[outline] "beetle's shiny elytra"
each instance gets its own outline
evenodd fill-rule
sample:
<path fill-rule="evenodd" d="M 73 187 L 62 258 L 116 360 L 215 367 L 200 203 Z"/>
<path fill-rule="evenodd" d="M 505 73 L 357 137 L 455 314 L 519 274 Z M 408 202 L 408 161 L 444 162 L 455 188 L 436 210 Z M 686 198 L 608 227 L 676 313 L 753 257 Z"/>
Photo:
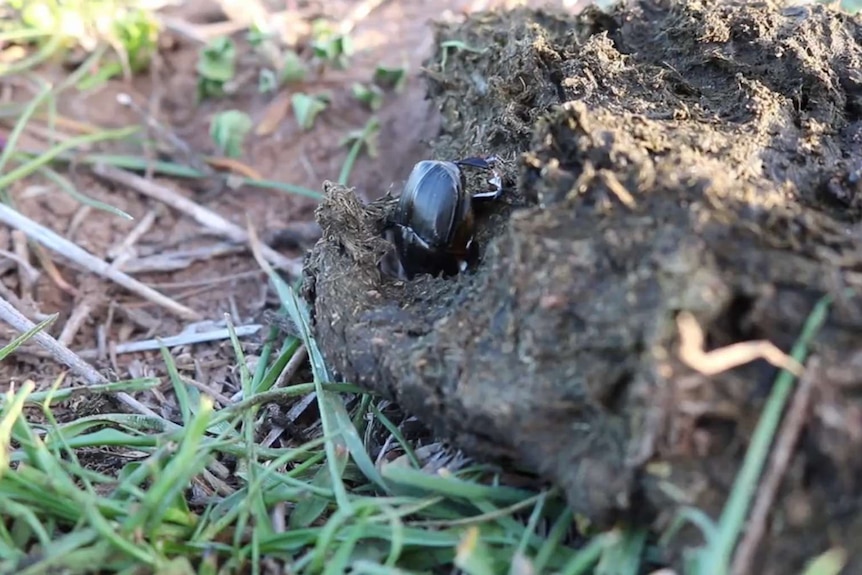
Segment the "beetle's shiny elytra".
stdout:
<path fill-rule="evenodd" d="M 465 178 L 460 166 L 467 166 L 488 170 L 492 170 L 490 161 L 479 158 L 469 158 L 458 162 L 438 161 L 421 161 L 415 165 L 402 193 L 394 214 L 395 244 L 405 275 L 409 278 L 421 273 L 455 275 L 475 256 L 475 246 L 473 239 L 475 224 L 473 201 L 479 199 L 491 199 L 499 197 L 501 190 L 498 177 L 493 180 L 496 186 L 493 190 L 474 194 L 467 193 Z"/>

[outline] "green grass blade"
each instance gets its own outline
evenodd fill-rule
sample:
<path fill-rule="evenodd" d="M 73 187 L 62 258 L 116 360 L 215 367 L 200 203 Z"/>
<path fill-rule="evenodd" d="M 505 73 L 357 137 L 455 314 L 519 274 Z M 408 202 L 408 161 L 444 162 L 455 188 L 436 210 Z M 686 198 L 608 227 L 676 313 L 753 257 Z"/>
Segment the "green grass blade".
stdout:
<path fill-rule="evenodd" d="M 536 496 L 534 493 L 510 487 L 490 486 L 469 482 L 453 477 L 446 477 L 438 475 L 431 475 L 422 471 L 393 465 L 384 467 L 383 474 L 386 479 L 400 485 L 405 486 L 428 493 L 434 493 L 469 500 L 484 500 L 506 504 L 520 503 Z"/>
<path fill-rule="evenodd" d="M 0 190 L 4 190 L 14 182 L 30 175 L 48 164 L 62 153 L 80 146 L 107 140 L 116 140 L 123 139 L 139 131 L 139 127 L 135 126 L 116 130 L 108 130 L 94 134 L 89 134 L 71 138 L 53 147 L 42 154 L 22 164 L 0 177 Z"/>
<path fill-rule="evenodd" d="M 778 376 L 753 434 L 746 454 L 720 518 L 715 539 L 704 551 L 699 569 L 702 574 L 723 575 L 727 572 L 732 553 L 742 529 L 763 468 L 766 462 L 775 433 L 780 423 L 785 406 L 793 391 L 795 377 L 790 371 L 782 370 Z M 817 303 L 803 326 L 802 332 L 790 354 L 798 363 L 804 363 L 809 346 L 826 320 L 831 300 L 829 296 L 823 298 Z"/>
<path fill-rule="evenodd" d="M 129 214 L 120 209 L 85 195 L 78 191 L 76 187 L 66 178 L 47 166 L 43 166 L 37 171 L 81 204 L 88 206 L 94 209 L 106 212 L 126 220 L 133 220 L 134 218 Z"/>
<path fill-rule="evenodd" d="M 642 569 L 642 557 L 645 547 L 648 533 L 647 529 L 626 529 L 619 538 L 615 538 L 606 545 L 603 549 L 600 561 L 595 571 L 595 575 L 638 575 Z"/>
<path fill-rule="evenodd" d="M 839 575 L 846 565 L 848 559 L 848 555 L 847 551 L 841 548 L 832 548 L 812 560 L 803 571 L 802 575 Z"/>
<path fill-rule="evenodd" d="M 324 390 L 321 384 L 331 380 L 321 354 L 311 333 L 310 320 L 307 309 L 291 287 L 271 271 L 270 277 L 291 320 L 300 332 L 300 336 L 308 351 L 312 369 L 320 414 L 324 435 L 330 436 L 335 426 L 334 402 L 339 400 Z M 344 469 L 339 462 L 343 454 L 338 453 L 347 449 L 342 437 L 326 442 L 327 465 L 331 476 L 332 486 L 339 508 L 346 510 L 353 509 L 348 495 L 342 477 Z"/>
<path fill-rule="evenodd" d="M 15 350 L 38 333 L 46 328 L 54 322 L 59 316 L 59 314 L 53 314 L 39 323 L 29 330 L 15 338 L 11 342 L 0 349 L 0 361 L 3 361 L 7 357 Z M 2 398 L 0 398 L 0 402 L 2 402 Z"/>
<path fill-rule="evenodd" d="M 600 558 L 607 544 L 607 536 L 596 536 L 583 548 L 578 551 L 567 563 L 560 571 L 560 575 L 584 575 L 590 573 L 590 570 Z"/>

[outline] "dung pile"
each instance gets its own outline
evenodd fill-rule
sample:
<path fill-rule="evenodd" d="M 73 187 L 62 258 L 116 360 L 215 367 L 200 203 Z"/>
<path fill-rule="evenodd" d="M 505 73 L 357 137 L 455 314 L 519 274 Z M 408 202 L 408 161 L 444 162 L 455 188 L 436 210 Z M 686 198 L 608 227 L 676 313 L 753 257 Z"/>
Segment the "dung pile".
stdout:
<path fill-rule="evenodd" d="M 386 394 L 472 455 L 525 466 L 563 486 L 574 509 L 602 525 L 622 517 L 665 527 L 681 502 L 718 516 L 778 370 L 761 360 L 711 376 L 701 375 L 679 361 L 679 312 L 692 313 L 705 332 L 708 349 L 764 338 L 789 351 L 816 302 L 826 293 L 836 298 L 811 350 L 816 359 L 809 373 L 814 389 L 804 432 L 778 494 L 760 556 L 761 573 L 790 573 L 831 545 L 843 545 L 856 557 L 848 572 L 862 572 L 862 513 L 862 392 L 862 308 L 857 293 L 862 279 L 862 200 L 862 27 L 860 21 L 819 6 L 691 1 L 634 3 L 607 15 L 591 10 L 577 17 L 530 11 L 477 14 L 461 25 L 439 28 L 437 41 L 458 40 L 483 52 L 450 50 L 445 62 L 429 62 L 429 93 L 444 116 L 436 159 L 491 154 L 507 159 L 508 201 L 483 214 L 479 223 L 483 258 L 478 270 L 449 279 L 422 277 L 407 283 L 380 273 L 377 263 L 389 245 L 378 239 L 384 208 L 363 206 L 349 190 L 329 184 L 317 215 L 325 233 L 307 261 L 304 289 L 313 309 L 316 333 L 327 360 L 345 379 Z M 674 542 L 677 550 L 700 539 L 693 529 Z"/>

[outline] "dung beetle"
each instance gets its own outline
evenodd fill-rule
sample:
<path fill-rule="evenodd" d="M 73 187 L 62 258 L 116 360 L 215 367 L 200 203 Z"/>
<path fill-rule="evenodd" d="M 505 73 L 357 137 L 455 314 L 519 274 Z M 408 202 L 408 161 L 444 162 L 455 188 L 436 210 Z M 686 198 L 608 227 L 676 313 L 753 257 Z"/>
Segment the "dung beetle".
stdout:
<path fill-rule="evenodd" d="M 405 275 L 409 279 L 420 273 L 454 275 L 463 270 L 477 255 L 477 247 L 473 239 L 475 228 L 474 201 L 495 200 L 503 193 L 499 176 L 493 168 L 496 158 L 484 158 L 474 157 L 455 161 L 420 161 L 414 166 L 396 206 L 391 226 L 395 228 L 395 247 Z M 492 172 L 493 176 L 489 181 L 493 189 L 472 193 L 468 192 L 462 167 L 470 167 Z"/>

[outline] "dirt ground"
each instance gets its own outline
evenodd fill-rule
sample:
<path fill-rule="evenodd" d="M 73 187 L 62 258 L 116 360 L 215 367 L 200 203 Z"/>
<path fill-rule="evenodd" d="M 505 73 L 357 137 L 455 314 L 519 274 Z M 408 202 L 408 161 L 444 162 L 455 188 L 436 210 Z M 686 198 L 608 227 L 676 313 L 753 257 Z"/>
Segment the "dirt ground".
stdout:
<path fill-rule="evenodd" d="M 346 379 L 382 391 L 474 455 L 491 460 L 520 463 L 563 486 L 574 509 L 600 526 L 627 520 L 663 531 L 681 506 L 692 505 L 718 518 L 779 370 L 763 359 L 711 373 L 706 362 L 680 360 L 683 319 L 691 316 L 704 331 L 707 352 L 745 341 L 767 340 L 789 353 L 816 303 L 828 293 L 832 308 L 811 349 L 813 358 L 799 385 L 810 395 L 795 415 L 803 430 L 781 475 L 751 573 L 799 573 L 807 560 L 835 545 L 845 548 L 851 559 L 845 573 L 861 573 L 862 415 L 857 367 L 862 333 L 860 202 L 862 158 L 862 21 L 816 4 L 687 1 L 637 3 L 608 15 L 590 10 L 578 17 L 546 11 L 475 15 L 465 24 L 440 26 L 437 42 L 459 40 L 484 52 L 452 52 L 446 62 L 428 61 L 429 91 L 444 120 L 430 156 L 443 159 L 493 153 L 505 160 L 506 201 L 480 214 L 478 235 L 483 256 L 478 268 L 451 278 L 420 276 L 409 282 L 382 272 L 378 264 L 390 246 L 379 237 L 392 203 L 364 206 L 351 191 L 331 185 L 317 215 L 325 233 L 309 258 L 303 292 L 314 303 L 316 330 L 328 360 Z M 702 540 L 693 527 L 672 541 L 666 560 L 679 566 L 682 548 Z"/>

